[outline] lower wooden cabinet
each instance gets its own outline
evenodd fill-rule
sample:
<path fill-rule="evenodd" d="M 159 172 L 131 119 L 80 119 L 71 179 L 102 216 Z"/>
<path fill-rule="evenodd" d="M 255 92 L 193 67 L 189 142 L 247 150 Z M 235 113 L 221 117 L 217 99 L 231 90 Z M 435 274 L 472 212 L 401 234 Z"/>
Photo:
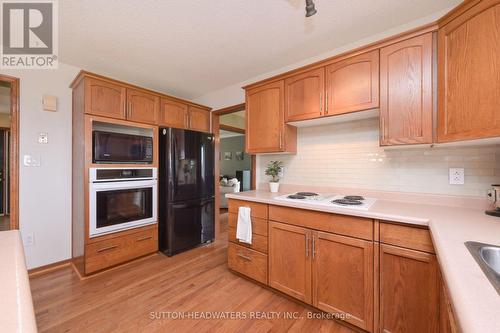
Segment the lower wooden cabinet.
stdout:
<path fill-rule="evenodd" d="M 306 303 L 312 303 L 312 298 L 311 272 L 312 252 L 310 246 L 311 233 L 310 229 L 269 221 L 269 285 L 285 293 Z"/>
<path fill-rule="evenodd" d="M 136 232 L 132 233 L 128 233 L 122 236 L 121 235 L 92 243 L 86 245 L 85 253 L 85 274 L 90 274 L 131 260 L 158 251 L 158 230 L 156 224 L 155 226 L 142 228 Z"/>
<path fill-rule="evenodd" d="M 313 232 L 312 239 L 312 271 L 313 305 L 319 309 L 331 313 L 345 313 L 345 321 L 366 330 L 371 331 L 373 326 L 374 269 L 373 242 L 321 232 Z"/>
<path fill-rule="evenodd" d="M 419 251 L 381 244 L 380 249 L 380 332 L 418 333 L 425 332 L 439 332 L 439 295 L 440 291 L 437 261 L 435 255 Z"/>
<path fill-rule="evenodd" d="M 373 276 L 374 272 L 373 257 L 373 242 L 327 233 L 315 231 L 306 228 L 270 221 L 269 226 L 269 285 L 293 297 L 310 304 L 324 311 L 345 316 L 345 321 L 366 330 L 371 331 L 373 327 L 373 297 L 374 293 Z"/>
<path fill-rule="evenodd" d="M 228 248 L 228 267 L 233 270 L 238 272 L 264 284 L 267 284 L 268 278 L 268 256 L 257 251 L 233 243 L 229 243 Z"/>

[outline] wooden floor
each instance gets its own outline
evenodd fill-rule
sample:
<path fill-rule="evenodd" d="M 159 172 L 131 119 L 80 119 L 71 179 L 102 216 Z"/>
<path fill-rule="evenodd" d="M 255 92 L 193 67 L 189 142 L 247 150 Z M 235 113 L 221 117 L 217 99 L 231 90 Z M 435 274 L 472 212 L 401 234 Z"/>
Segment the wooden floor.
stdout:
<path fill-rule="evenodd" d="M 310 309 L 234 274 L 228 270 L 226 262 L 227 236 L 212 244 L 169 258 L 161 254 L 150 256 L 93 277 L 81 280 L 70 265 L 50 272 L 31 277 L 31 287 L 39 331 L 46 332 L 229 332 L 353 332 L 331 320 L 319 319 L 306 319 Z M 208 312 L 229 312 L 236 316 L 249 316 L 265 312 L 268 318 L 262 319 L 173 319 L 182 313 L 186 316 L 190 313 L 201 316 Z M 286 312 L 304 319 L 273 319 L 271 312 L 277 312 L 281 317 Z"/>

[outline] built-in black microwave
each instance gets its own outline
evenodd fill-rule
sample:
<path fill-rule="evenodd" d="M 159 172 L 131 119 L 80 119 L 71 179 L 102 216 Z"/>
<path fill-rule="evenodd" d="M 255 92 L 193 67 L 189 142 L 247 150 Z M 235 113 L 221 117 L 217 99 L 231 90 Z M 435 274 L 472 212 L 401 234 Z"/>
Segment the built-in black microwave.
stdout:
<path fill-rule="evenodd" d="M 93 131 L 93 163 L 147 163 L 149 164 L 153 162 L 153 139 L 152 137 L 102 131 Z"/>

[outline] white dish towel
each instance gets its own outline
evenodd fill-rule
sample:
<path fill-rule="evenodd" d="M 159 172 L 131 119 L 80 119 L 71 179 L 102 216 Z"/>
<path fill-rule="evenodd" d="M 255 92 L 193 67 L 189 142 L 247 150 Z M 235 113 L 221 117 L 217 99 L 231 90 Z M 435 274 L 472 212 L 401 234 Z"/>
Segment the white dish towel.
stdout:
<path fill-rule="evenodd" d="M 251 207 L 239 207 L 237 224 L 236 233 L 236 238 L 240 241 L 248 244 L 252 244 L 252 234 L 251 211 Z"/>

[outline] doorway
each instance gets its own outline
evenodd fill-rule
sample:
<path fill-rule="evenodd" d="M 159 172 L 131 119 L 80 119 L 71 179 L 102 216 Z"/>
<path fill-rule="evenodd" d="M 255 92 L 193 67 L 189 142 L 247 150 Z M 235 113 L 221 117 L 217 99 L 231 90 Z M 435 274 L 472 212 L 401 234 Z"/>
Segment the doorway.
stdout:
<path fill-rule="evenodd" d="M 19 79 L 4 75 L 0 75 L 0 231 L 10 230 L 19 228 L 18 221 L 18 121 L 19 117 L 18 113 L 19 101 Z"/>
<path fill-rule="evenodd" d="M 227 228 L 228 218 L 228 213 L 227 200 L 224 195 L 228 193 L 247 191 L 255 189 L 255 155 L 246 154 L 245 149 L 245 130 L 246 119 L 245 104 L 243 103 L 223 109 L 212 111 L 212 125 L 216 144 L 215 149 L 216 159 L 215 168 L 216 182 L 215 186 L 216 226 L 216 237 L 221 233 L 225 232 Z"/>

